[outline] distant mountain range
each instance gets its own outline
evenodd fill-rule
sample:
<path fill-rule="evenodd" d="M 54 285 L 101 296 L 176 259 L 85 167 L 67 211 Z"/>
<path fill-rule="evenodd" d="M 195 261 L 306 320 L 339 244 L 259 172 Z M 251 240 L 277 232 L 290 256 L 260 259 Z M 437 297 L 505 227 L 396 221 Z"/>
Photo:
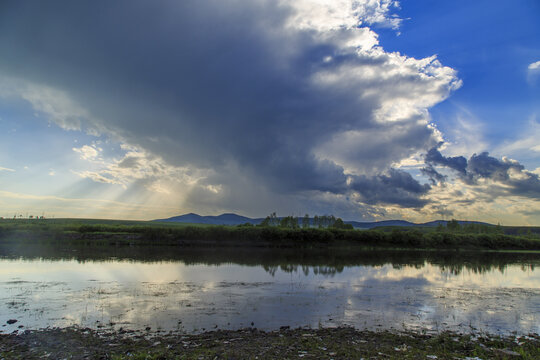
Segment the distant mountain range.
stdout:
<path fill-rule="evenodd" d="M 160 222 L 169 222 L 190 223 L 199 224 L 222 225 L 238 225 L 248 223 L 255 225 L 260 224 L 265 218 L 251 218 L 242 216 L 232 213 L 227 213 L 216 216 L 203 216 L 193 213 L 177 216 L 165 219 L 153 220 Z M 343 222 L 347 224 L 352 224 L 354 228 L 365 229 L 369 229 L 378 227 L 389 226 L 416 227 L 436 227 L 439 223 L 446 227 L 447 220 L 437 220 L 419 224 L 410 222 L 403 220 L 386 220 L 384 221 L 369 222 L 347 221 Z M 474 223 L 488 225 L 493 225 L 487 223 L 472 221 L 458 221 L 461 225 L 470 223 Z M 310 224 L 313 224 L 313 218 L 310 218 Z"/>

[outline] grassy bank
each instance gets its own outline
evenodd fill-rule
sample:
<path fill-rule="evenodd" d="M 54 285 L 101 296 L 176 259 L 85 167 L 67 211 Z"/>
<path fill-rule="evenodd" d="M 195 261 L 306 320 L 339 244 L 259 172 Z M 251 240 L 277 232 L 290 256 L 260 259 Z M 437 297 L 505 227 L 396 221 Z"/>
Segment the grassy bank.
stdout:
<path fill-rule="evenodd" d="M 294 229 L 275 227 L 202 225 L 177 224 L 148 222 L 134 222 L 91 220 L 1 220 L 0 225 L 0 242 L 35 242 L 95 245 L 114 244 L 137 245 L 204 246 L 244 246 L 285 248 L 290 247 L 362 246 L 369 247 L 431 249 L 477 249 L 500 250 L 540 250 L 540 239 L 536 236 L 522 236 L 499 233 L 475 233 L 440 231 L 423 231 L 407 228 L 395 228 L 390 231 L 378 230 L 352 230 L 329 228 Z"/>
<path fill-rule="evenodd" d="M 406 333 L 360 331 L 350 328 L 304 329 L 283 329 L 271 332 L 261 332 L 255 329 L 209 332 L 197 335 L 135 333 L 123 331 L 114 333 L 108 332 L 101 333 L 88 329 L 67 328 L 22 332 L 18 335 L 0 335 L 0 359 L 37 359 L 41 358 L 72 359 L 98 358 L 103 359 L 283 359 L 287 358 L 328 359 L 492 359 L 507 359 L 511 358 L 530 359 L 540 359 L 540 338 L 536 336 L 510 337 L 461 335 L 453 333 L 444 333 L 433 335 Z"/>

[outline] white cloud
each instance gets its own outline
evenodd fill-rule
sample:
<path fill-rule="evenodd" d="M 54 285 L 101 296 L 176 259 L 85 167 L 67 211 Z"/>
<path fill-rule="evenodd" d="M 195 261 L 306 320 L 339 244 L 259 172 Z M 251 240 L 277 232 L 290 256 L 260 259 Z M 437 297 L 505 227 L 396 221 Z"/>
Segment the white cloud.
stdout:
<path fill-rule="evenodd" d="M 8 98 L 11 97 L 19 97 L 27 101 L 37 113 L 45 114 L 48 120 L 53 123 L 66 130 L 84 130 L 90 134 L 97 135 L 103 130 L 102 126 L 96 118 L 92 117 L 90 113 L 67 92 L 54 87 L 37 83 L 19 78 L 14 78 L 0 73 L 0 97 Z"/>
<path fill-rule="evenodd" d="M 535 85 L 540 77 L 540 61 L 537 61 L 530 64 L 529 65 L 527 69 L 527 82 L 531 85 Z"/>
<path fill-rule="evenodd" d="M 85 145 L 79 148 L 72 148 L 72 150 L 80 154 L 81 159 L 88 160 L 95 160 L 98 156 L 101 149 L 95 147 L 93 146 Z"/>
<path fill-rule="evenodd" d="M 0 165 L 0 171 L 15 172 L 15 171 L 14 169 L 2 167 Z"/>
<path fill-rule="evenodd" d="M 459 106 L 459 111 L 456 115 L 451 124 L 446 126 L 447 128 L 445 135 L 445 143 L 443 148 L 449 156 L 463 156 L 468 157 L 475 153 L 480 153 L 487 150 L 489 145 L 484 136 L 484 123 L 468 109 L 462 106 Z"/>
<path fill-rule="evenodd" d="M 181 188 L 191 187 L 196 185 L 202 180 L 204 180 L 209 172 L 201 170 L 197 170 L 192 167 L 179 167 L 168 164 L 159 157 L 152 155 L 137 147 L 125 144 L 120 145 L 125 152 L 121 158 L 105 160 L 97 157 L 101 149 L 86 145 L 80 148 L 74 148 L 73 150 L 80 153 L 82 158 L 100 167 L 94 171 L 74 171 L 74 173 L 83 178 L 87 178 L 95 182 L 106 183 L 114 185 L 120 185 L 125 189 L 138 182 L 142 184 L 147 190 L 158 193 L 168 194 Z M 211 190 L 219 189 L 219 185 L 208 185 Z"/>
<path fill-rule="evenodd" d="M 533 71 L 536 70 L 540 70 L 540 61 L 535 62 L 531 63 L 528 67 L 528 69 Z"/>
<path fill-rule="evenodd" d="M 522 156 L 529 155 L 532 153 L 536 153 L 540 152 L 540 124 L 537 120 L 536 113 L 530 116 L 527 124 L 521 133 L 519 134 L 517 139 L 506 142 L 496 149 L 496 153 L 506 154 L 514 156 L 518 155 Z"/>
<path fill-rule="evenodd" d="M 401 19 L 391 13 L 392 9 L 397 9 L 399 6 L 399 2 L 394 0 L 366 0 L 362 1 L 354 0 L 296 0 L 292 1 L 281 1 L 281 3 L 291 6 L 297 13 L 288 19 L 289 26 L 293 26 L 302 29 L 310 29 L 322 32 L 333 30 L 355 28 L 361 26 L 376 24 L 396 29 L 401 25 Z"/>
<path fill-rule="evenodd" d="M 444 203 L 444 208 L 446 219 L 452 218 L 482 221 L 494 224 L 500 223 L 504 225 L 537 225 L 540 218 L 540 200 L 522 196 L 505 196 L 506 187 L 495 181 L 485 179 L 475 186 L 471 186 L 460 182 L 447 182 L 443 185 L 435 185 L 430 194 L 431 203 L 415 215 L 410 213 L 406 216 L 424 221 L 428 218 L 433 219 L 440 218 L 438 206 Z"/>

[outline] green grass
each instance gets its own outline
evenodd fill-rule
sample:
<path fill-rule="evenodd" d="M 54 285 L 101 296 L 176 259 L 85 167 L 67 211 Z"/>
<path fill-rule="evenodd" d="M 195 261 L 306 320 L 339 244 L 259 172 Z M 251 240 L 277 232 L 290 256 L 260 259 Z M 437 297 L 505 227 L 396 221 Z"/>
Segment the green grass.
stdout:
<path fill-rule="evenodd" d="M 0 241 L 13 241 L 83 243 L 87 245 L 108 243 L 138 245 L 229 246 L 299 247 L 344 246 L 358 246 L 392 248 L 437 249 L 529 250 L 540 250 L 540 238 L 536 236 L 508 235 L 501 233 L 469 233 L 461 231 L 423 231 L 406 227 L 400 228 L 369 230 L 349 230 L 329 228 L 323 229 L 314 228 L 302 229 L 294 229 L 274 227 L 242 226 L 225 226 L 177 223 L 107 220 L 77 219 L 15 220 L 0 220 Z"/>

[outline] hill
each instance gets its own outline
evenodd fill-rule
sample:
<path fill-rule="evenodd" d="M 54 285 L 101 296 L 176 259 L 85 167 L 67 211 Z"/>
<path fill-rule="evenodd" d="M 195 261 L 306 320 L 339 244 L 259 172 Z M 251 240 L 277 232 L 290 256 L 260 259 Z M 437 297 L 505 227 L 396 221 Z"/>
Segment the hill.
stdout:
<path fill-rule="evenodd" d="M 171 222 L 190 223 L 199 224 L 222 225 L 238 225 L 248 223 L 255 225 L 261 223 L 263 219 L 254 219 L 242 216 L 232 213 L 226 213 L 216 216 L 203 216 L 193 213 L 189 213 L 187 214 L 173 217 L 165 219 L 153 220 L 160 222 Z"/>
<path fill-rule="evenodd" d="M 184 214 L 185 215 L 176 216 L 165 219 L 153 220 L 159 222 L 172 222 L 217 225 L 239 225 L 247 223 L 255 225 L 259 224 L 265 219 L 261 218 L 251 218 L 231 213 L 226 213 L 216 216 L 202 216 L 194 213 Z M 446 226 L 447 221 L 443 220 L 439 220 L 423 223 L 414 223 L 403 220 L 386 220 L 382 221 L 368 222 L 348 221 L 344 221 L 344 223 L 353 225 L 354 228 L 363 229 L 370 229 L 378 227 L 389 227 L 393 226 L 406 227 L 435 227 L 439 224 Z M 460 225 L 471 223 L 489 225 L 493 225 L 491 224 L 473 221 L 459 221 Z M 310 218 L 310 224 L 313 225 L 313 218 Z"/>

